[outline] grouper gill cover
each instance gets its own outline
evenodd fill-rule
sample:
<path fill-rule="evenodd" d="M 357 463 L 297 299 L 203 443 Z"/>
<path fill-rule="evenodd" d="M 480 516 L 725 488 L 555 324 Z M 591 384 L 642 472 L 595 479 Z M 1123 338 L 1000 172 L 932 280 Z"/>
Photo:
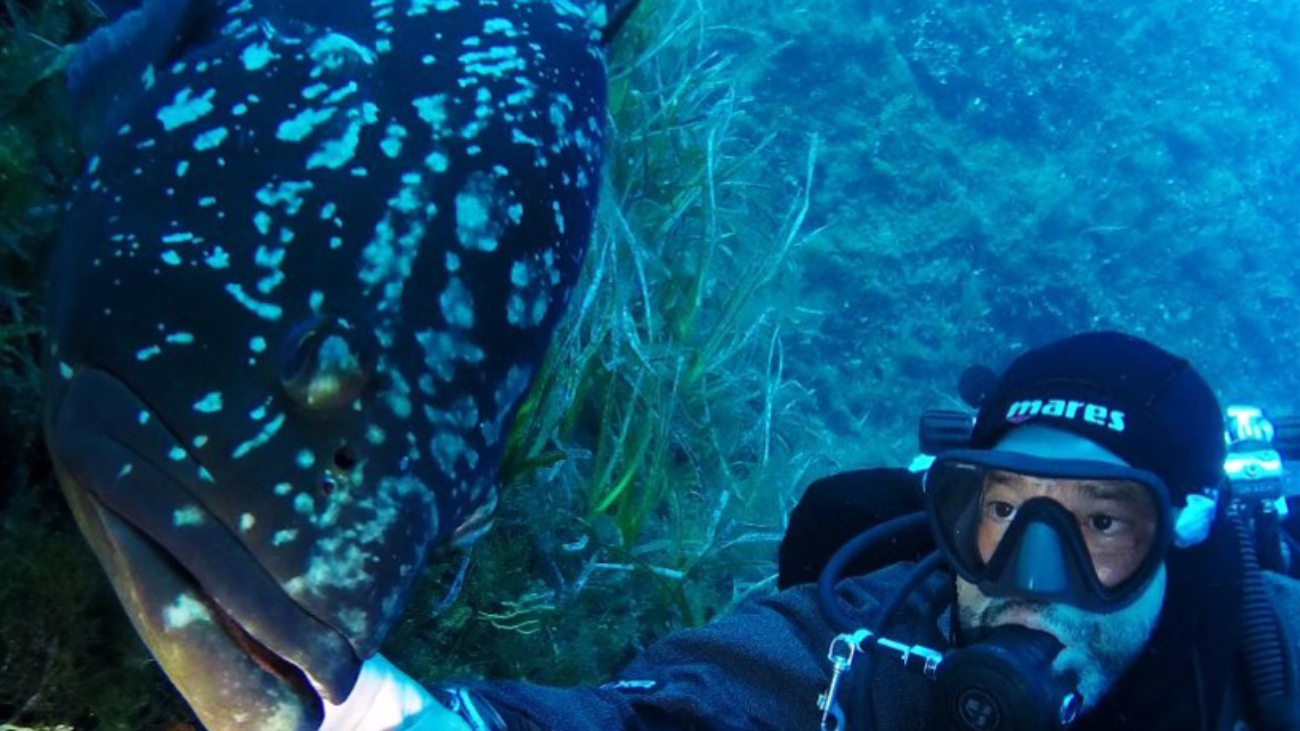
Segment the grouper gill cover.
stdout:
<path fill-rule="evenodd" d="M 139 633 L 206 724 L 213 728 L 314 728 L 320 709 L 303 697 L 345 698 L 361 659 L 373 653 L 398 616 L 431 546 L 482 530 L 497 501 L 498 464 L 507 430 L 569 298 L 592 227 L 602 156 L 605 82 L 599 14 L 561 0 L 249 0 L 237 3 L 149 2 L 116 23 L 126 43 L 85 44 L 77 74 L 97 142 L 75 195 L 53 267 L 46 430 L 64 490 Z"/>

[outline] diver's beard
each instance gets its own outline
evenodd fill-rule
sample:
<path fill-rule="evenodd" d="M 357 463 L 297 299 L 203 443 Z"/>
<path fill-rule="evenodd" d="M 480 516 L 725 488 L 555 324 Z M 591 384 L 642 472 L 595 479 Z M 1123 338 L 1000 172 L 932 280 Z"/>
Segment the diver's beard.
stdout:
<path fill-rule="evenodd" d="M 989 598 L 974 585 L 957 578 L 958 611 L 962 632 L 1005 624 L 1023 624 L 1054 635 L 1065 647 L 1053 661 L 1052 670 L 1060 676 L 1072 671 L 1077 677 L 1084 711 L 1095 707 L 1118 679 L 1136 659 L 1151 636 L 1163 605 L 1166 581 L 1165 568 L 1161 568 L 1146 589 L 1130 606 L 1107 614 L 1090 612 L 1068 605 L 1012 598 Z"/>

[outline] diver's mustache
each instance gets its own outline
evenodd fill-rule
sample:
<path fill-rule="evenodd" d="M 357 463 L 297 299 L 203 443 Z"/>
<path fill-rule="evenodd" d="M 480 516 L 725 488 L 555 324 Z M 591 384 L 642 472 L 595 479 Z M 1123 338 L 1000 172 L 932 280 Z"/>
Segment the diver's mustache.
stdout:
<path fill-rule="evenodd" d="M 1031 613 L 1045 620 L 1050 620 L 1050 614 L 1054 605 L 1038 600 L 1015 598 L 1008 598 L 1004 599 L 994 599 L 984 608 L 980 615 L 981 624 L 987 626 L 1008 614 L 1018 611 L 1023 611 Z"/>

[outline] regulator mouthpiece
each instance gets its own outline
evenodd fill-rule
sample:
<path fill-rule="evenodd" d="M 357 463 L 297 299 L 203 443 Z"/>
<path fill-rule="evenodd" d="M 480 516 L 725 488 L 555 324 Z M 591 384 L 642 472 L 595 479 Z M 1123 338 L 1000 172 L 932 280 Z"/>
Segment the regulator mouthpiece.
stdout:
<path fill-rule="evenodd" d="M 973 644 L 949 654 L 939 668 L 934 689 L 935 706 L 946 729 L 953 731 L 1056 731 L 1067 728 L 1079 716 L 1083 699 L 1077 689 L 1077 680 L 1072 673 L 1062 675 L 1054 672 L 1050 666 L 1064 646 L 1052 635 L 1017 625 L 1007 625 L 989 629 Z"/>

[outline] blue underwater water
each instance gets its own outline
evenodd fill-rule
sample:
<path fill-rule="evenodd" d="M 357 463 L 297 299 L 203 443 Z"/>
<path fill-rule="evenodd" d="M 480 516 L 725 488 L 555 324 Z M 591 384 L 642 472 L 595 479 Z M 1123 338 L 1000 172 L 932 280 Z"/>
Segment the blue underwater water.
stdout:
<path fill-rule="evenodd" d="M 1300 213 L 1296 190 L 1300 100 L 1300 20 L 1295 3 L 1158 3 L 954 2 L 930 5 L 901 3 L 845 4 L 832 11 L 800 14 L 800 24 L 769 31 L 778 48 L 753 103 L 781 111 L 768 124 L 820 134 L 826 141 L 814 209 L 830 228 L 800 256 L 801 300 L 827 312 L 801 335 L 828 355 L 815 366 L 838 372 L 826 384 L 878 380 L 903 393 L 920 394 L 927 382 L 949 393 L 962 360 L 1002 364 L 1018 349 L 1081 329 L 1112 328 L 1141 334 L 1193 360 L 1227 400 L 1257 401 L 1279 413 L 1293 413 L 1296 282 L 1294 252 Z M 825 388 L 832 412 L 847 388 Z M 865 401 L 879 403 L 884 392 L 869 388 Z"/>
<path fill-rule="evenodd" d="M 1300 410 L 1300 37 L 1300 0 L 1029 2 L 977 0 L 794 3 L 769 0 L 646 0 L 610 52 L 609 152 L 600 214 L 581 278 L 506 456 L 497 527 L 469 551 L 440 549 L 383 651 L 420 680 L 468 676 L 596 683 L 663 632 L 699 623 L 773 586 L 774 553 L 788 510 L 811 478 L 849 467 L 905 464 L 916 452 L 916 418 L 925 407 L 958 407 L 957 378 L 969 364 L 1003 367 L 1020 350 L 1079 330 L 1118 329 L 1141 335 L 1192 361 L 1226 403 L 1252 403 L 1280 416 Z M 13 405 L 0 433 L 0 724 L 72 723 L 75 728 L 183 729 L 193 718 L 139 644 L 64 507 L 39 440 L 38 337 L 9 323 L 40 321 L 40 287 L 39 262 L 51 238 L 1 220 L 0 291 L 10 320 L 0 319 L 0 396 Z M 137 3 L 100 3 L 111 16 Z M 22 602 L 53 608 L 35 618 Z M 5 123 L 41 127 L 31 115 Z"/>

